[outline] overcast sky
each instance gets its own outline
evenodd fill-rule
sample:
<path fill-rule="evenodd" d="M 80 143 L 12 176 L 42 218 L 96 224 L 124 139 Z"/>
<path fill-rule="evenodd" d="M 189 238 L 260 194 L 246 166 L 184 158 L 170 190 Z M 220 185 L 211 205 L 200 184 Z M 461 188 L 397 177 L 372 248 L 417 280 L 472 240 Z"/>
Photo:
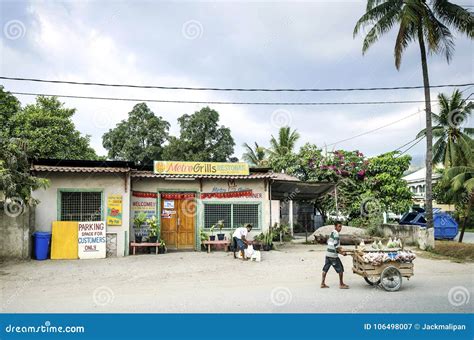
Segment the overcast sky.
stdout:
<path fill-rule="evenodd" d="M 1 1 L 0 75 L 7 76 L 80 81 L 176 86 L 289 88 L 401 86 L 422 84 L 419 51 L 414 44 L 405 53 L 400 72 L 395 69 L 393 55 L 394 31 L 384 37 L 362 57 L 362 36 L 353 39 L 352 33 L 355 23 L 364 12 L 366 1 L 280 1 L 274 2 L 234 1 L 187 2 L 129 1 L 78 1 L 74 2 L 30 1 Z M 259 106 L 209 105 L 220 113 L 221 123 L 230 128 L 236 143 L 235 155 L 241 158 L 243 142 L 267 145 L 271 134 L 277 134 L 280 125 L 288 124 L 299 131 L 301 138 L 299 145 L 308 142 L 323 146 L 387 124 L 423 109 L 421 104 L 354 106 Z M 78 95 L 208 101 L 326 101 L 424 100 L 422 90 L 374 92 L 300 93 L 251 93 L 149 90 L 32 83 L 0 80 L 7 90 Z M 92 136 L 92 146 L 102 155 L 106 154 L 101 142 L 102 135 L 126 116 L 135 103 L 61 98 L 66 105 L 78 109 L 73 121 L 81 132 Z M 370 156 L 396 149 L 412 139 L 424 125 L 423 112 L 373 133 L 338 144 L 335 148 L 358 149 Z M 473 43 L 461 36 L 456 38 L 456 52 L 450 64 L 437 55 L 429 58 L 431 84 L 473 83 Z M 203 105 L 149 103 L 151 110 L 171 123 L 171 134 L 178 133 L 177 117 L 200 109 Z M 413 155 L 423 155 L 424 141 L 409 151 Z M 23 104 L 31 103 L 35 97 L 17 96 Z M 474 5 L 468 0 L 462 0 L 456 3 Z M 432 97 L 436 98 L 437 90 L 433 90 Z"/>

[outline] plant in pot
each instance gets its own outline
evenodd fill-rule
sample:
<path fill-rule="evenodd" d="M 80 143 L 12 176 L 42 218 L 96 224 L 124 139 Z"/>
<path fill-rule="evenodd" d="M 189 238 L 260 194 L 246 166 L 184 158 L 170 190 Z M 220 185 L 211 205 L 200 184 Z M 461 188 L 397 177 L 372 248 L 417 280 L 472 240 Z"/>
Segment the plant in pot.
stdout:
<path fill-rule="evenodd" d="M 215 237 L 214 233 L 215 225 L 212 225 L 210 228 L 211 235 L 209 236 L 209 240 L 211 241 L 215 241 Z"/>
<path fill-rule="evenodd" d="M 261 233 L 253 237 L 253 242 L 252 242 L 254 250 L 261 250 L 263 241 L 264 235 L 265 234 Z"/>
<path fill-rule="evenodd" d="M 139 214 L 135 216 L 133 223 L 134 225 L 135 241 L 136 243 L 140 243 L 142 242 L 142 238 L 141 229 L 143 225 L 146 221 L 147 220 L 147 216 L 146 213 L 142 212 L 139 213 Z"/>
<path fill-rule="evenodd" d="M 158 236 L 160 231 L 160 227 L 158 224 L 158 220 L 156 216 L 154 214 L 152 217 L 146 220 L 147 223 L 149 227 L 148 241 L 152 243 L 156 243 L 158 239 Z"/>
<path fill-rule="evenodd" d="M 204 228 L 200 228 L 199 230 L 199 234 L 201 246 L 202 249 L 205 246 L 201 243 L 204 241 L 205 241 L 209 240 L 209 236 L 208 233 L 207 233 L 202 229 Z"/>
<path fill-rule="evenodd" d="M 225 235 L 226 234 L 222 233 L 222 229 L 224 228 L 224 220 L 219 220 L 216 225 L 219 229 L 219 233 L 217 234 L 218 240 L 222 241 L 223 240 L 225 239 Z"/>
<path fill-rule="evenodd" d="M 165 241 L 161 239 L 160 240 L 160 246 L 158 248 L 158 253 L 161 254 L 165 254 L 167 250 Z"/>
<path fill-rule="evenodd" d="M 263 250 L 265 251 L 269 251 L 272 249 L 273 245 L 273 232 L 270 230 L 268 230 L 265 234 L 264 232 L 263 245 Z"/>

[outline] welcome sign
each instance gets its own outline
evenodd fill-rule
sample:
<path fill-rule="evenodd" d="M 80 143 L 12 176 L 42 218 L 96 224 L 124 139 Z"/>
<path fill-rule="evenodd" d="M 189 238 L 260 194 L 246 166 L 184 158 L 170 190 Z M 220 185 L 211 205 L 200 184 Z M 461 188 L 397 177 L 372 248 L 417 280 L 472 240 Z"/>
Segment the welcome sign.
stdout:
<path fill-rule="evenodd" d="M 247 163 L 207 162 L 192 162 L 170 161 L 154 161 L 154 174 L 166 174 L 189 175 L 249 175 L 249 167 Z"/>

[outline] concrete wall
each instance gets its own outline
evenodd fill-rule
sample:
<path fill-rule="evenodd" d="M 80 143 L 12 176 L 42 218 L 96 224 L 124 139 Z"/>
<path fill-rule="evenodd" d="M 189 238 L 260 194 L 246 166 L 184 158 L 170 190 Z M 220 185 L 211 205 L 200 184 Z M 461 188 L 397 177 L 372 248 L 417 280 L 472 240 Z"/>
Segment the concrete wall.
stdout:
<path fill-rule="evenodd" d="M 0 258 L 25 259 L 31 258 L 32 250 L 32 237 L 34 221 L 34 208 L 25 208 L 22 213 L 17 216 L 10 216 L 5 213 L 3 207 L 0 211 L 0 230 L 2 230 L 2 235 L 0 238 Z"/>
<path fill-rule="evenodd" d="M 106 219 L 107 205 L 107 196 L 113 194 L 118 194 L 122 195 L 122 226 L 107 226 L 107 234 L 116 234 L 117 249 L 117 256 L 124 256 L 128 254 L 130 199 L 130 179 L 127 175 L 120 173 L 49 173 L 45 174 L 41 173 L 38 176 L 50 179 L 50 186 L 46 189 L 37 190 L 33 192 L 33 196 L 40 201 L 36 209 L 36 217 L 35 230 L 40 231 L 51 231 L 53 221 L 59 220 L 58 212 L 60 207 L 58 206 L 60 190 L 69 189 L 79 190 L 82 189 L 87 190 L 96 189 L 103 191 L 103 198 L 102 207 L 104 220 Z"/>
<path fill-rule="evenodd" d="M 429 229 L 422 227 L 414 225 L 388 224 L 382 224 L 380 229 L 384 237 L 388 237 L 397 238 L 401 239 L 404 244 L 409 245 L 417 245 L 420 249 L 424 250 L 428 248 L 434 248 L 434 228 Z"/>

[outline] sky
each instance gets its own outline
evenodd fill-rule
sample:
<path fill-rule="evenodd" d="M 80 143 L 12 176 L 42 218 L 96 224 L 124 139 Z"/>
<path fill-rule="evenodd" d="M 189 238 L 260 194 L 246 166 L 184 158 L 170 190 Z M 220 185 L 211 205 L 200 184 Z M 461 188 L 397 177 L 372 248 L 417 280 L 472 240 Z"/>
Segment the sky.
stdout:
<path fill-rule="evenodd" d="M 419 50 L 413 43 L 405 52 L 400 70 L 395 69 L 393 54 L 395 29 L 381 39 L 362 56 L 362 34 L 353 38 L 353 27 L 364 11 L 366 2 L 357 0 L 333 1 L 90 1 L 0 1 L 0 72 L 2 76 L 76 81 L 168 86 L 245 88 L 312 88 L 417 86 L 422 84 Z M 330 151 L 334 149 L 359 150 L 369 157 L 397 149 L 414 138 L 424 126 L 423 103 L 410 104 L 313 106 L 208 105 L 220 113 L 221 124 L 230 128 L 235 141 L 235 156 L 241 158 L 244 142 L 267 146 L 271 135 L 277 135 L 280 126 L 289 125 L 301 134 L 298 147 L 307 142 L 313 143 Z M 23 82 L 0 80 L 0 84 L 10 91 L 92 96 L 205 101 L 231 101 L 322 102 L 424 100 L 422 90 L 320 93 L 223 92 L 117 88 Z M 91 135 L 91 144 L 99 155 L 107 155 L 102 145 L 102 135 L 126 117 L 135 102 L 126 102 L 60 98 L 66 105 L 77 109 L 74 121 L 80 133 Z M 456 33 L 456 51 L 449 65 L 442 56 L 428 56 L 431 85 L 473 83 L 473 42 Z M 171 123 L 170 134 L 179 134 L 178 116 L 195 112 L 205 105 L 197 104 L 147 103 L 153 112 Z M 419 160 L 423 157 L 425 145 L 424 140 L 407 152 Z M 376 131 L 338 144 L 334 143 L 388 124 L 398 122 Z M 34 97 L 17 95 L 23 105 L 34 102 Z M 441 91 L 451 93 L 453 88 L 432 89 L 432 99 Z M 473 6 L 474 1 L 462 0 L 452 2 Z M 466 96 L 474 91 L 472 86 L 465 91 Z"/>

